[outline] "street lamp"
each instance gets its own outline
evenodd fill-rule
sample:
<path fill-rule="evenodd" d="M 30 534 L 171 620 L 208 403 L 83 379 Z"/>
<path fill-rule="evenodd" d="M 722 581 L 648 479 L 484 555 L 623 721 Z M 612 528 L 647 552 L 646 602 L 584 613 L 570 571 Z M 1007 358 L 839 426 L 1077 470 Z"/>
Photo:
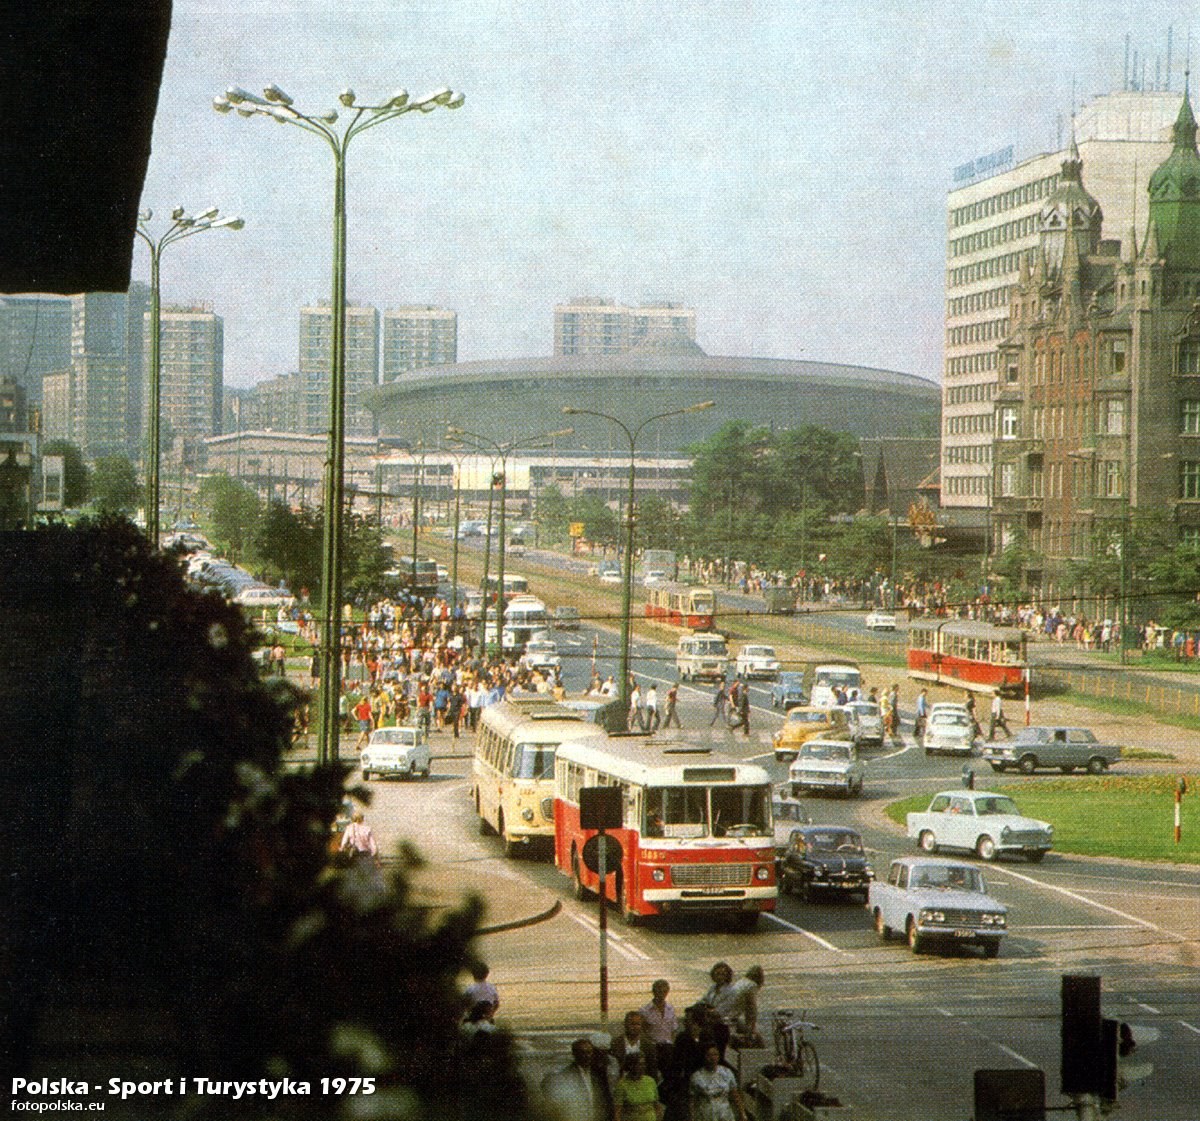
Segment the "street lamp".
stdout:
<path fill-rule="evenodd" d="M 705 410 L 714 406 L 715 401 L 709 400 L 679 409 L 652 415 L 644 420 L 632 430 L 616 417 L 599 411 L 565 405 L 562 412 L 566 415 L 588 415 L 609 421 L 623 432 L 629 444 L 628 500 L 626 506 L 626 533 L 622 607 L 620 677 L 620 698 L 627 714 L 630 700 L 629 673 L 634 529 L 634 511 L 636 468 L 636 442 L 639 435 L 648 425 L 655 421 Z"/>
<path fill-rule="evenodd" d="M 447 426 L 447 435 L 459 443 L 487 452 L 494 452 L 499 464 L 500 502 L 498 556 L 497 636 L 499 649 L 503 655 L 503 632 L 505 608 L 504 585 L 506 546 L 506 506 L 507 458 L 516 448 L 544 446 L 546 442 L 573 434 L 574 428 L 566 428 L 550 432 L 525 436 L 503 443 L 495 441 L 484 435 L 454 426 Z M 486 627 L 491 528 L 492 499 L 498 474 L 493 471 L 489 492 L 488 536 L 485 545 L 485 558 L 480 630 L 481 649 L 486 657 Z"/>
<path fill-rule="evenodd" d="M 171 212 L 170 225 L 156 238 L 147 227 L 153 218 L 153 210 L 140 211 L 134 233 L 148 246 L 151 264 L 150 352 L 149 446 L 147 456 L 147 535 L 154 547 L 158 546 L 160 523 L 160 480 L 161 306 L 160 261 L 162 252 L 172 243 L 211 229 L 241 230 L 245 223 L 241 217 L 220 217 L 217 207 L 211 207 L 194 216 L 188 214 L 181 206 Z"/>
<path fill-rule="evenodd" d="M 344 490 L 346 271 L 346 157 L 350 142 L 361 133 L 411 112 L 429 113 L 440 107 L 454 110 L 463 104 L 464 96 L 445 87 L 413 100 L 402 88 L 377 105 L 359 104 L 355 92 L 347 87 L 337 97 L 348 118 L 341 130 L 334 127 L 339 121 L 339 111 L 331 108 L 313 116 L 296 108 L 291 97 L 273 83 L 264 88 L 262 98 L 234 85 L 213 100 L 213 108 L 222 114 L 235 110 L 244 117 L 262 116 L 315 135 L 328 145 L 334 160 L 334 186 L 329 431 L 323 502 L 322 597 L 321 662 L 318 734 L 318 762 L 325 763 L 338 757 L 338 705 L 340 689 L 340 609 L 342 578 L 342 509 Z"/>

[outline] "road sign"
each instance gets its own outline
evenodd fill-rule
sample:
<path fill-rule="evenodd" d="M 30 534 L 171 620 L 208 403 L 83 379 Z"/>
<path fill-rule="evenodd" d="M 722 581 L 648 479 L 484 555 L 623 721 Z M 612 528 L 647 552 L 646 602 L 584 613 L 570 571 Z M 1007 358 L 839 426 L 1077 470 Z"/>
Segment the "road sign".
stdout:
<path fill-rule="evenodd" d="M 621 844 L 615 837 L 607 833 L 599 833 L 594 835 L 585 842 L 582 852 L 582 858 L 586 867 L 594 873 L 599 873 L 599 865 L 600 845 L 603 841 L 605 847 L 605 865 L 606 873 L 616 872 L 621 866 L 623 851 Z"/>

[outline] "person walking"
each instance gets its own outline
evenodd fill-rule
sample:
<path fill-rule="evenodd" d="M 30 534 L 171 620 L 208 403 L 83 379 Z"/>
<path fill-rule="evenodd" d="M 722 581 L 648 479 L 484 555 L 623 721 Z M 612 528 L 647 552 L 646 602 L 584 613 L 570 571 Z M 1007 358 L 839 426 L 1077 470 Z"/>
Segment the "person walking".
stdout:
<path fill-rule="evenodd" d="M 692 1074 L 689 1085 L 689 1109 L 690 1121 L 747 1121 L 741 1095 L 737 1087 L 737 1077 L 731 1069 L 721 1063 L 719 1048 L 714 1044 L 707 1047 L 704 1053 L 704 1065 Z"/>
<path fill-rule="evenodd" d="M 628 730 L 633 731 L 637 730 L 642 731 L 646 730 L 643 698 L 641 690 L 635 679 L 631 679 L 631 687 L 628 717 Z"/>
<path fill-rule="evenodd" d="M 365 690 L 353 708 L 353 712 L 359 731 L 359 736 L 354 749 L 356 751 L 365 746 L 369 739 L 374 726 L 373 721 L 373 710 L 370 696 Z"/>
<path fill-rule="evenodd" d="M 652 733 L 660 727 L 660 717 L 658 709 L 658 701 L 656 685 L 651 681 L 645 694 L 644 703 L 644 717 L 646 730 Z"/>
<path fill-rule="evenodd" d="M 727 698 L 726 682 L 722 679 L 718 681 L 713 697 L 714 716 L 710 722 L 710 727 L 714 726 L 718 721 L 724 722 Z"/>
<path fill-rule="evenodd" d="M 927 721 L 929 707 L 927 689 L 923 688 L 919 692 L 916 702 L 916 708 L 914 722 L 914 736 L 919 742 L 924 732 Z"/>
<path fill-rule="evenodd" d="M 656 1079 L 648 1073 L 645 1055 L 638 1049 L 626 1053 L 621 1065 L 621 1074 L 613 1090 L 613 1121 L 662 1121 L 664 1109 L 659 1097 Z"/>
<path fill-rule="evenodd" d="M 735 710 L 736 718 L 731 725 L 730 732 L 735 732 L 738 728 L 742 728 L 744 737 L 750 736 L 750 726 L 749 722 L 750 704 L 749 689 L 747 685 L 743 684 L 738 691 Z"/>
<path fill-rule="evenodd" d="M 988 739 L 990 741 L 994 740 L 997 727 L 1003 728 L 1006 738 L 1010 738 L 1012 734 L 1003 711 L 1002 700 L 1000 690 L 996 689 L 993 693 L 990 712 Z"/>
<path fill-rule="evenodd" d="M 666 694 L 666 701 L 665 714 L 662 725 L 664 729 L 669 728 L 673 721 L 676 728 L 682 728 L 677 712 L 678 694 L 678 682 L 671 685 Z"/>

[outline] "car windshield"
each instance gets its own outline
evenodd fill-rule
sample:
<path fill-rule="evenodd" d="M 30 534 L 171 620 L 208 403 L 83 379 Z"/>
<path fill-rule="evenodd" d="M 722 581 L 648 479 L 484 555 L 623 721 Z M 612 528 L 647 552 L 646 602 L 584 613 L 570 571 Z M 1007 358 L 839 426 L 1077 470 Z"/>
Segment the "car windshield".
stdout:
<path fill-rule="evenodd" d="M 964 713 L 952 712 L 941 712 L 933 715 L 930 722 L 933 725 L 949 727 L 967 727 L 969 723 L 968 717 Z"/>
<path fill-rule="evenodd" d="M 803 745 L 802 754 L 804 758 L 837 761 L 846 761 L 850 759 L 850 745 L 828 744 L 810 744 Z"/>
<path fill-rule="evenodd" d="M 817 677 L 817 685 L 835 686 L 858 688 L 861 682 L 861 675 L 856 669 L 847 669 L 845 670 L 825 670 L 820 672 Z"/>
<path fill-rule="evenodd" d="M 770 836 L 773 829 L 771 814 L 771 789 L 769 785 L 755 786 L 705 786 L 689 785 L 685 787 L 648 788 L 645 795 L 646 835 L 683 839 L 732 836 Z"/>
<path fill-rule="evenodd" d="M 918 867 L 913 874 L 912 886 L 917 887 L 982 893 L 984 889 L 983 879 L 978 870 L 962 865 L 932 865 Z"/>
<path fill-rule="evenodd" d="M 724 655 L 726 651 L 726 645 L 724 639 L 716 638 L 718 639 L 704 639 L 695 641 L 695 649 L 698 654 L 707 655 Z"/>
<path fill-rule="evenodd" d="M 810 850 L 816 852 L 853 852 L 859 854 L 863 853 L 862 841 L 858 834 L 847 830 L 827 830 L 829 831 L 810 832 L 805 835 L 806 842 Z"/>
<path fill-rule="evenodd" d="M 880 709 L 878 705 L 870 703 L 861 702 L 848 706 L 857 713 L 860 718 L 865 717 L 880 717 Z"/>
<path fill-rule="evenodd" d="M 410 728 L 393 727 L 380 729 L 372 733 L 370 738 L 372 743 L 391 745 L 412 745 L 415 741 L 415 730 Z"/>
<path fill-rule="evenodd" d="M 795 723 L 827 723 L 827 715 L 824 710 L 808 711 L 793 709 L 788 715 L 788 722 Z"/>
<path fill-rule="evenodd" d="M 1002 795 L 987 796 L 975 799 L 976 812 L 978 816 L 993 815 L 1019 815 L 1018 808 L 1012 798 Z"/>
<path fill-rule="evenodd" d="M 766 646 L 748 646 L 743 649 L 743 655 L 750 657 L 775 658 L 775 652 L 773 648 Z"/>
<path fill-rule="evenodd" d="M 519 743 L 516 748 L 513 766 L 514 778 L 532 780 L 548 780 L 554 777 L 555 754 L 558 744 L 543 744 Z"/>

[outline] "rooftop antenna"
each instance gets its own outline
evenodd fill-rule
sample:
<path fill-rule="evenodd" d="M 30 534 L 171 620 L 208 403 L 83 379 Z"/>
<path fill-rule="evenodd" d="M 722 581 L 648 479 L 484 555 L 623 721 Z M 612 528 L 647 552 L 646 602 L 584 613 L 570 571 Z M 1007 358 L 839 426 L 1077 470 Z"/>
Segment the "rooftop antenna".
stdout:
<path fill-rule="evenodd" d="M 1173 46 L 1173 26 L 1169 25 L 1167 35 L 1166 76 L 1165 90 L 1171 90 L 1172 80 Z"/>
<path fill-rule="evenodd" d="M 1128 91 L 1130 87 L 1130 35 L 1127 31 L 1125 38 L 1124 66 L 1123 87 L 1123 91 Z"/>
<path fill-rule="evenodd" d="M 1135 91 L 1139 90 L 1138 79 L 1138 51 L 1135 49 L 1132 54 L 1131 89 Z"/>

